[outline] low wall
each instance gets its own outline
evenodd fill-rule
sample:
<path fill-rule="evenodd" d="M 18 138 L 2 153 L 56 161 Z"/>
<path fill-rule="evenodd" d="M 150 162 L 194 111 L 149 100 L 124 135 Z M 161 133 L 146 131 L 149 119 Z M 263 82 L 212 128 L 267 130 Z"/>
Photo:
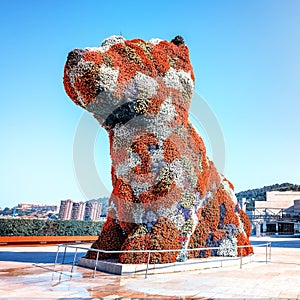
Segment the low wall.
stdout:
<path fill-rule="evenodd" d="M 243 264 L 247 264 L 252 262 L 254 257 L 254 253 L 250 255 L 245 257 L 216 257 L 202 258 L 190 259 L 184 262 L 179 262 L 160 264 L 149 264 L 147 268 L 147 264 L 123 264 L 116 261 L 118 260 L 98 260 L 98 261 L 90 259 L 83 258 L 79 258 L 78 263 L 79 266 L 91 269 L 96 269 L 100 271 L 112 274 L 123 275 L 145 274 L 148 267 L 147 274 L 159 274 L 179 272 L 194 271 L 214 268 L 218 268 L 232 266 L 240 266 L 241 269 Z"/>
<path fill-rule="evenodd" d="M 68 243 L 93 242 L 97 240 L 98 236 L 0 236 L 0 246 L 7 246 L 18 245 L 31 246 L 35 245 L 39 246 L 42 244 L 53 244 Z"/>

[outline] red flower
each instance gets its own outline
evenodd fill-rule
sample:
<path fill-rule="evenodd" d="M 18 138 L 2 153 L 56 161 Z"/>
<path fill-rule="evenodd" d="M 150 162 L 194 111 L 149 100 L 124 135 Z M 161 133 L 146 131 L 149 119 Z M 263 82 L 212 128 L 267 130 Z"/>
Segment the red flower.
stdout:
<path fill-rule="evenodd" d="M 88 51 L 84 53 L 83 58 L 86 61 L 94 62 L 96 64 L 101 65 L 103 62 L 103 55 L 102 57 L 101 53 L 94 51 Z"/>
<path fill-rule="evenodd" d="M 251 233 L 251 230 L 252 228 L 250 220 L 247 214 L 243 210 L 239 210 L 239 212 L 240 218 L 243 224 L 245 232 L 248 237 L 250 237 Z"/>
<path fill-rule="evenodd" d="M 251 245 L 249 240 L 244 234 L 240 233 L 237 237 L 237 245 L 240 246 L 250 246 L 248 247 L 238 248 L 238 256 L 247 256 L 253 253 L 253 247 Z"/>
<path fill-rule="evenodd" d="M 163 143 L 164 154 L 164 158 L 167 163 L 171 163 L 174 159 L 179 158 L 180 158 L 181 154 L 178 151 L 175 143 L 170 139 L 166 139 Z"/>
<path fill-rule="evenodd" d="M 95 241 L 91 247 L 95 249 L 108 250 L 108 251 L 119 250 L 124 242 L 124 238 L 122 229 L 119 224 L 117 224 L 115 219 L 109 216 L 108 216 L 106 221 L 99 236 L 97 241 Z M 109 254 L 99 253 L 99 259 L 101 259 L 118 258 L 119 254 Z M 97 253 L 98 252 L 92 251 L 88 251 L 85 257 L 89 259 L 96 259 Z"/>

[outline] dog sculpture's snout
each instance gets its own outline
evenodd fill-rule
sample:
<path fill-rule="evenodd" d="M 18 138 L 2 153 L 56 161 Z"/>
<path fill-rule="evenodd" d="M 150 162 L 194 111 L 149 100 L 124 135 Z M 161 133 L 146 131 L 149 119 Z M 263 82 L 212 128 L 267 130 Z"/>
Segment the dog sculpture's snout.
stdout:
<path fill-rule="evenodd" d="M 63 80 L 65 89 L 67 93 L 72 100 L 74 102 L 78 105 L 85 107 L 85 100 L 81 91 L 82 87 L 87 85 L 88 79 L 81 83 L 81 68 L 79 64 L 87 50 L 79 49 L 75 49 L 69 53 L 67 59 L 64 70 L 64 78 Z"/>
<path fill-rule="evenodd" d="M 69 69 L 71 69 L 77 65 L 81 59 L 86 50 L 80 49 L 75 49 L 68 54 L 68 55 L 66 64 Z"/>

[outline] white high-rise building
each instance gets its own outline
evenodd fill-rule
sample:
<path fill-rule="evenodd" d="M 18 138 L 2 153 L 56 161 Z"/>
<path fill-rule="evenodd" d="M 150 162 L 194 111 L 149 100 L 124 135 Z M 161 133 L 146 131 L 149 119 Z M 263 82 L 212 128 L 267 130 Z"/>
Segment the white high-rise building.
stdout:
<path fill-rule="evenodd" d="M 64 220 L 70 220 L 72 216 L 72 210 L 74 201 L 70 199 L 66 199 L 68 200 L 61 200 L 61 203 L 59 213 L 59 219 Z"/>
<path fill-rule="evenodd" d="M 98 221 L 100 218 L 102 211 L 102 203 L 96 202 L 98 201 L 78 202 L 74 202 L 73 200 L 69 199 L 67 200 L 61 200 L 61 203 L 59 213 L 59 219 L 64 220 L 87 220 Z"/>
<path fill-rule="evenodd" d="M 86 203 L 84 202 L 75 202 L 73 203 L 71 219 L 74 220 L 84 220 L 85 211 L 85 207 Z"/>
<path fill-rule="evenodd" d="M 87 220 L 98 221 L 101 215 L 102 208 L 102 204 L 98 202 L 94 201 L 96 202 L 86 202 L 85 211 L 85 220 Z"/>

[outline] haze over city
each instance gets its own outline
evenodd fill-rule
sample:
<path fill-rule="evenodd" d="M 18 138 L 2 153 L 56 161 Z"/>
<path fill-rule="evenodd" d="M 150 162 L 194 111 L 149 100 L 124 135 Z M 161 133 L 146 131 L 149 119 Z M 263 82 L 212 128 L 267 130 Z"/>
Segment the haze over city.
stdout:
<path fill-rule="evenodd" d="M 300 108 L 299 100 L 300 72 L 299 54 L 300 50 L 300 2 L 291 0 L 286 2 L 269 0 L 245 2 L 244 1 L 188 1 L 189 5 L 182 6 L 182 1 L 121 2 L 77 1 L 13 1 L 0 3 L 0 32 L 2 37 L 1 58 L 1 101 L 0 136 L 2 141 L 0 162 L 1 190 L 0 207 L 13 206 L 21 202 L 36 203 L 59 203 L 61 199 L 88 200 L 74 173 L 73 153 L 74 137 L 84 111 L 74 105 L 65 93 L 62 82 L 63 68 L 68 52 L 73 49 L 100 45 L 102 40 L 109 36 L 122 34 L 127 40 L 138 37 L 148 40 L 153 37 L 170 40 L 178 34 L 182 35 L 189 48 L 196 79 L 196 91 L 206 102 L 221 126 L 226 148 L 226 161 L 224 174 L 234 184 L 236 192 L 275 183 L 288 182 L 300 184 L 300 174 L 298 168 L 300 164 L 299 152 Z M 109 148 L 107 133 L 101 128 L 95 138 L 94 160 L 100 177 L 106 188 L 107 197 L 111 188 Z M 212 152 L 209 146 L 210 137 L 205 135 L 205 127 L 197 129 L 202 132 L 210 156 Z"/>

